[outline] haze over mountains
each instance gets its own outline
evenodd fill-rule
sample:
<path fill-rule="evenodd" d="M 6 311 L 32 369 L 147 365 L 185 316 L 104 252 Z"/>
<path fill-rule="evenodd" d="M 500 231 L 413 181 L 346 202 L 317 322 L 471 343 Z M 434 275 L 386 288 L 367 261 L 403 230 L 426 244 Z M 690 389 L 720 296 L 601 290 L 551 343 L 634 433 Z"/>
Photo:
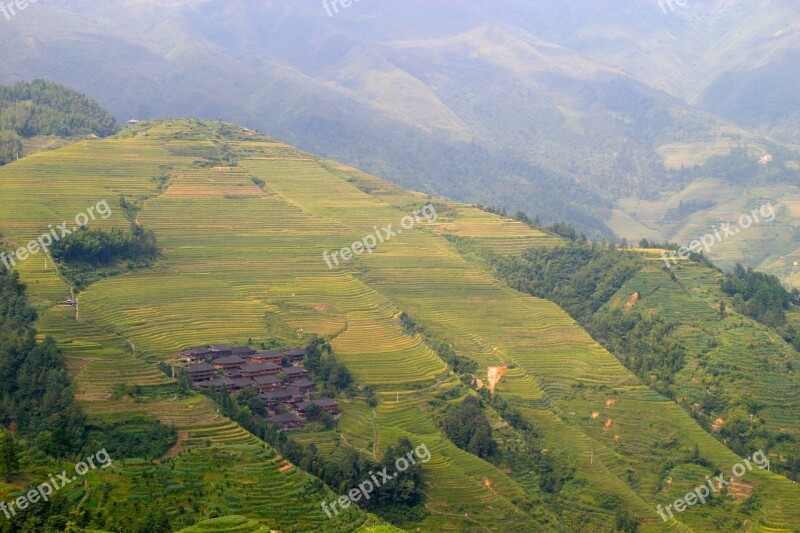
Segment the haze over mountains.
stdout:
<path fill-rule="evenodd" d="M 620 5 L 582 0 L 551 2 L 457 0 L 449 3 L 373 0 L 326 8 L 318 2 L 125 0 L 111 3 L 80 1 L 36 5 L 7 22 L 0 31 L 6 49 L 13 49 L 0 66 L 0 82 L 43 77 L 84 90 L 121 119 L 181 116 L 224 119 L 251 126 L 299 146 L 341 160 L 418 190 L 543 216 L 545 220 L 566 220 L 595 235 L 673 239 L 692 219 L 664 223 L 664 214 L 683 200 L 699 199 L 676 194 L 699 178 L 729 178 L 713 174 L 679 175 L 680 165 L 704 164 L 711 155 L 726 156 L 733 147 L 745 145 L 754 160 L 775 150 L 779 142 L 795 142 L 800 128 L 800 74 L 800 10 L 793 0 L 687 2 L 630 1 Z M 772 181 L 791 184 L 797 176 L 792 165 Z M 642 214 L 638 200 L 664 201 L 654 211 Z M 759 265 L 766 258 L 752 257 L 750 263 Z M 785 161 L 798 159 L 790 148 Z"/>

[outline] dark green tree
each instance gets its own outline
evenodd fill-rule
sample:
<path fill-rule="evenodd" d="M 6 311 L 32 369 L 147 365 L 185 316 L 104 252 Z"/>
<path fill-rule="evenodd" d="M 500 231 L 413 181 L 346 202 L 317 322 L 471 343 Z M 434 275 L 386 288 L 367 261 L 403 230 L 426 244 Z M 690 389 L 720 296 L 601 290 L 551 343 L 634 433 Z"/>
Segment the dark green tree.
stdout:
<path fill-rule="evenodd" d="M 15 475 L 19 472 L 20 463 L 19 462 L 17 446 L 15 439 L 12 433 L 4 430 L 0 439 L 0 473 L 7 482 Z"/>

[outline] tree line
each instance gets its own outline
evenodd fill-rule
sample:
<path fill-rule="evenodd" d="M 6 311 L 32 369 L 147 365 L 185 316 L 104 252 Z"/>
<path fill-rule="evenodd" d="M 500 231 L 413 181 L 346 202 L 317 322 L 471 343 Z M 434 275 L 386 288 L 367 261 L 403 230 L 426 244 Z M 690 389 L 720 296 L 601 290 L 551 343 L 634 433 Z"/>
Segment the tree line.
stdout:
<path fill-rule="evenodd" d="M 0 165 L 8 163 L 21 154 L 23 149 L 22 140 L 41 135 L 66 137 L 93 134 L 103 138 L 119 131 L 120 126 L 112 116 L 95 102 L 84 95 L 62 85 L 42 80 L 35 80 L 30 82 L 21 81 L 12 85 L 0 86 Z"/>

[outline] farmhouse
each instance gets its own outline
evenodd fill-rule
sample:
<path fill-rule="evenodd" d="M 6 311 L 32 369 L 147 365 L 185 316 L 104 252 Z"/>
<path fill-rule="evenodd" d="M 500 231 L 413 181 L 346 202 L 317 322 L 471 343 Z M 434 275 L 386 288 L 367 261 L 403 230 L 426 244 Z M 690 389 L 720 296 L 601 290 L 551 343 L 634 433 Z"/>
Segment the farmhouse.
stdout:
<path fill-rule="evenodd" d="M 179 356 L 190 363 L 186 368 L 187 375 L 197 388 L 208 391 L 227 390 L 231 392 L 254 388 L 272 416 L 269 420 L 283 430 L 302 427 L 305 423 L 303 414 L 308 407 L 315 404 L 335 415 L 339 413 L 339 403 L 329 398 L 309 401 L 309 395 L 316 390 L 315 383 L 308 378 L 309 372 L 302 365 L 306 353 L 305 349 L 257 351 L 247 346 L 231 347 L 224 344 L 193 348 L 180 352 Z M 294 411 L 288 415 L 276 415 L 275 411 Z M 286 364 L 290 362 L 296 366 L 281 367 L 279 363 Z"/>
<path fill-rule="evenodd" d="M 335 415 L 339 413 L 339 403 L 332 399 L 328 398 L 322 398 L 314 401 L 313 403 Z"/>
<path fill-rule="evenodd" d="M 212 366 L 206 363 L 196 363 L 198 364 L 193 364 L 186 367 L 186 372 L 189 378 L 193 382 L 206 381 L 213 377 L 217 370 Z"/>
<path fill-rule="evenodd" d="M 308 370 L 302 367 L 288 367 L 281 370 L 286 374 L 290 381 L 295 381 L 303 378 L 308 375 Z"/>
<path fill-rule="evenodd" d="M 252 379 L 246 378 L 232 378 L 232 390 L 242 390 L 248 387 L 254 387 L 255 385 Z"/>
<path fill-rule="evenodd" d="M 258 376 L 252 379 L 255 388 L 261 393 L 282 388 L 284 386 L 284 382 L 283 382 L 273 375 L 269 375 L 265 376 Z"/>
<path fill-rule="evenodd" d="M 238 346 L 231 349 L 231 354 L 235 356 L 239 356 L 245 358 L 249 357 L 251 355 L 256 353 L 257 351 L 248 346 Z"/>
<path fill-rule="evenodd" d="M 273 416 L 268 418 L 268 422 L 277 425 L 282 430 L 286 430 L 300 428 L 304 425 L 304 420 L 294 413 L 290 413 L 286 414 L 282 414 Z"/>
<path fill-rule="evenodd" d="M 305 400 L 306 396 L 299 388 L 294 387 L 290 387 L 283 390 L 288 391 L 291 395 L 290 401 L 285 402 L 291 404 L 296 404 L 301 402 Z"/>
<path fill-rule="evenodd" d="M 241 377 L 248 378 L 254 378 L 259 376 L 276 375 L 280 373 L 282 369 L 279 365 L 272 363 L 260 363 L 256 364 L 248 364 L 243 366 L 239 369 L 241 373 Z"/>
<path fill-rule="evenodd" d="M 268 391 L 259 395 L 259 398 L 269 407 L 276 407 L 278 404 L 291 402 L 293 398 L 292 392 L 287 389 L 282 389 L 280 390 Z"/>
<path fill-rule="evenodd" d="M 311 405 L 316 405 L 335 415 L 339 413 L 339 403 L 329 398 L 323 398 L 317 400 L 300 402 L 296 407 L 299 413 L 305 413 Z"/>
<path fill-rule="evenodd" d="M 211 353 L 209 349 L 205 347 L 199 347 L 186 350 L 179 353 L 179 358 L 186 362 L 193 363 L 201 362 L 211 357 Z"/>
<path fill-rule="evenodd" d="M 283 360 L 283 352 L 279 351 L 264 351 L 262 352 L 257 352 L 249 356 L 250 362 L 255 364 L 262 363 L 267 363 L 280 364 Z"/>
<path fill-rule="evenodd" d="M 204 381 L 197 383 L 197 387 L 204 389 L 211 389 L 219 391 L 225 389 L 232 389 L 233 382 L 230 378 L 226 377 L 217 377 L 211 379 L 208 381 Z"/>
<path fill-rule="evenodd" d="M 309 394 L 315 390 L 315 384 L 307 378 L 302 378 L 292 382 L 291 386 L 297 388 L 304 394 Z"/>
<path fill-rule="evenodd" d="M 236 355 L 232 355 L 223 357 L 213 360 L 211 364 L 216 368 L 222 370 L 226 371 L 235 370 L 239 369 L 247 363 L 244 359 Z"/>
<path fill-rule="evenodd" d="M 213 345 L 209 346 L 209 350 L 210 350 L 213 358 L 222 357 L 226 357 L 232 355 L 232 349 L 229 345 L 223 344 Z"/>
<path fill-rule="evenodd" d="M 306 355 L 306 350 L 301 348 L 299 349 L 294 349 L 286 351 L 283 355 L 287 358 L 290 363 L 298 363 L 303 361 Z"/>

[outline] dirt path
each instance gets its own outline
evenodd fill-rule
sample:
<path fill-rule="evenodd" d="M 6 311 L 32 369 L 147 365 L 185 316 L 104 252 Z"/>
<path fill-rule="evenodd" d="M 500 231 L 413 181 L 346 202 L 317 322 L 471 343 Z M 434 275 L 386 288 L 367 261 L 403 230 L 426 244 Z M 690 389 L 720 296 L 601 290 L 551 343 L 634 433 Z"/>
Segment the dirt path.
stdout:
<path fill-rule="evenodd" d="M 377 427 L 375 423 L 377 416 L 375 409 L 372 409 L 373 417 L 370 421 L 373 428 L 374 435 L 373 442 L 373 446 L 372 453 L 373 457 L 377 460 L 378 434 Z"/>
<path fill-rule="evenodd" d="M 487 372 L 487 385 L 491 393 L 494 394 L 495 387 L 502 377 L 507 368 L 506 366 L 501 366 L 497 367 L 488 367 Z"/>

